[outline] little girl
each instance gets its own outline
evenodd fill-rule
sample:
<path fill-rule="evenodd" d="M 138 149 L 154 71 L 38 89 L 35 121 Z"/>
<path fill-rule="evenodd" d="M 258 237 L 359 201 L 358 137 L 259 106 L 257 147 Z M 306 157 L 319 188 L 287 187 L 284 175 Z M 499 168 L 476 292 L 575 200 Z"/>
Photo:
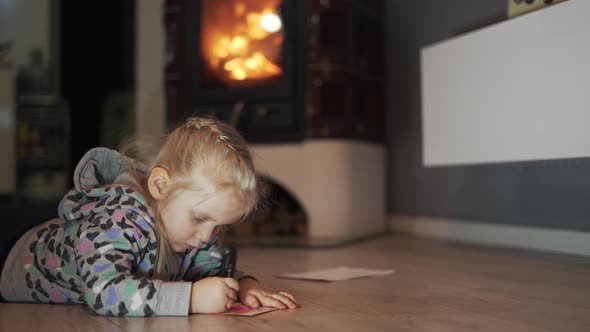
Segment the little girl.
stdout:
<path fill-rule="evenodd" d="M 243 220 L 258 204 L 259 189 L 251 156 L 242 137 L 231 126 L 210 119 L 190 118 L 171 133 L 150 166 L 105 148 L 93 148 L 81 159 L 74 172 L 74 187 L 62 200 L 58 209 L 59 217 L 34 228 L 21 237 L 10 252 L 1 274 L 0 292 L 6 301 L 85 304 L 99 315 L 121 316 L 186 315 L 190 313 L 218 313 L 230 308 L 236 300 L 252 307 L 266 306 L 284 309 L 299 307 L 298 301 L 289 293 L 267 291 L 254 278 L 237 270 L 235 278 L 217 277 L 221 260 L 215 239 L 220 229 Z"/>

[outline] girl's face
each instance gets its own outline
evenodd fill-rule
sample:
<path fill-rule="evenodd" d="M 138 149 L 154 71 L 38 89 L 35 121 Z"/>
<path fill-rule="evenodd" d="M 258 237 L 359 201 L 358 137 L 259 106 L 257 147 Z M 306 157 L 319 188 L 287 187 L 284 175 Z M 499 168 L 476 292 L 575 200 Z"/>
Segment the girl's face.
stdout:
<path fill-rule="evenodd" d="M 204 195 L 203 191 L 195 191 L 187 190 L 174 197 L 160 212 L 165 229 L 172 247 L 175 252 L 183 252 L 188 249 L 197 248 L 209 241 L 217 234 L 222 226 L 231 224 L 237 221 L 242 215 L 243 211 L 241 201 L 232 187 Z"/>

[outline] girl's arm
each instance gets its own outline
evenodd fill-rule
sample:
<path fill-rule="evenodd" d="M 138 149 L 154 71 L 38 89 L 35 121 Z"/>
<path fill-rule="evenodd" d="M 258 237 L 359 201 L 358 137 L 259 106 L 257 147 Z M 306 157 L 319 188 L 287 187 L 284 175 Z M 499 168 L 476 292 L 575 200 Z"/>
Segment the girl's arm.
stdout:
<path fill-rule="evenodd" d="M 261 307 L 259 306 L 282 308 L 280 309 L 293 308 L 300 306 L 295 297 L 288 293 L 284 292 L 276 292 L 268 290 L 261 286 L 257 279 L 240 271 L 236 271 L 234 278 L 239 281 L 238 297 L 242 303 L 254 308 Z M 200 248 L 196 255 L 193 259 L 189 268 L 185 274 L 185 280 L 202 280 L 207 277 L 216 276 L 219 272 L 221 265 L 221 255 L 217 247 L 215 242 L 211 242 Z"/>
<path fill-rule="evenodd" d="M 93 221 L 84 222 L 80 227 L 80 238 L 76 248 L 76 261 L 82 281 L 83 291 L 87 305 L 99 315 L 118 316 L 187 315 L 190 300 L 191 282 L 165 282 L 144 277 L 137 277 L 132 275 L 132 271 L 147 259 L 153 260 L 149 255 L 148 247 L 153 245 L 150 235 L 151 230 L 140 227 L 141 221 L 135 222 L 131 217 L 142 218 L 132 211 L 123 209 L 119 209 L 109 212 L 102 212 L 96 215 Z"/>
<path fill-rule="evenodd" d="M 207 277 L 218 276 L 221 268 L 222 257 L 217 245 L 217 241 L 212 241 L 195 250 L 198 250 L 190 262 L 190 264 L 186 272 L 184 273 L 183 280 L 192 281 L 197 281 Z M 237 270 L 233 278 L 239 281 L 245 278 L 250 278 L 256 280 L 255 278 L 241 271 Z"/>

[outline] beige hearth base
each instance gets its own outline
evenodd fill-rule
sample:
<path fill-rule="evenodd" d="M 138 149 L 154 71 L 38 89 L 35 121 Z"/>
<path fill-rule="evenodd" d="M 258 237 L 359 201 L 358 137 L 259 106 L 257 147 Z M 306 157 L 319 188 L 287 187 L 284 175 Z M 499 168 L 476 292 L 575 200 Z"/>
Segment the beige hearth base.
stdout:
<path fill-rule="evenodd" d="M 265 175 L 289 191 L 302 205 L 307 216 L 308 226 L 308 239 L 298 239 L 302 243 L 324 243 L 335 244 L 384 233 L 386 228 L 385 185 L 385 148 L 381 144 L 335 139 L 309 139 L 297 144 L 259 144 L 250 146 L 254 156 L 256 166 L 261 175 Z"/>

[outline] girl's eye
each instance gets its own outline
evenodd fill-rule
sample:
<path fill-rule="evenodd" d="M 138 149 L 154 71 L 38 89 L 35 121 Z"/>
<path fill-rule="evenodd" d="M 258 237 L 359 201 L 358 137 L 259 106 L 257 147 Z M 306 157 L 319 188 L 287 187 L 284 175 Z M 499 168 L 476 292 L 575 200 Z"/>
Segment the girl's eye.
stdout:
<path fill-rule="evenodd" d="M 196 217 L 197 216 L 193 217 L 193 220 L 197 223 L 202 223 L 206 220 L 202 219 L 204 218 Z"/>

